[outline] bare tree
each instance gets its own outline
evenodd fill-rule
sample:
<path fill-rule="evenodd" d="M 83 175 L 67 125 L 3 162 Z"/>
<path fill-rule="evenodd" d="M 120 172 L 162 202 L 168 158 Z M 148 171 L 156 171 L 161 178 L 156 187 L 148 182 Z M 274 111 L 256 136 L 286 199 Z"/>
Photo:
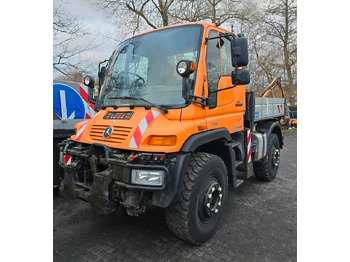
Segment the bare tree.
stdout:
<path fill-rule="evenodd" d="M 118 0 L 90 0 L 101 9 L 108 13 L 118 24 L 122 23 L 126 28 L 130 28 L 133 34 L 145 29 L 145 25 L 149 28 L 153 29 L 164 26 L 167 26 L 175 23 L 184 22 L 209 21 L 214 23 L 217 22 L 223 23 L 233 18 L 237 18 L 240 14 L 239 11 L 240 1 L 232 0 Z"/>
<path fill-rule="evenodd" d="M 89 34 L 84 25 L 82 19 L 67 12 L 62 9 L 63 1 L 54 1 L 53 16 L 53 68 L 64 75 L 68 76 L 73 71 L 87 72 L 91 70 L 91 65 L 82 55 L 100 45 L 101 44 L 96 44 L 95 38 L 88 38 Z"/>
<path fill-rule="evenodd" d="M 241 9 L 245 12 L 241 14 L 241 19 L 238 19 L 243 28 L 242 29 L 248 38 L 250 59 L 249 65 L 249 69 L 251 73 L 252 86 L 259 95 L 267 87 L 274 77 L 282 77 L 284 90 L 287 97 L 287 101 L 293 104 L 296 97 L 296 89 L 297 85 L 296 76 L 296 65 L 297 61 L 296 50 L 296 5 L 295 1 L 289 0 L 270 0 L 266 1 L 250 0 L 245 0 Z M 287 2 L 290 9 L 286 11 L 286 6 Z"/>
<path fill-rule="evenodd" d="M 286 93 L 289 100 L 296 96 L 296 69 L 297 63 L 296 48 L 296 35 L 297 31 L 296 18 L 296 0 L 243 0 L 239 1 L 233 0 L 91 0 L 113 18 L 117 25 L 123 28 L 126 35 L 140 32 L 176 23 L 202 21 L 219 22 L 229 30 L 229 25 L 235 24 L 237 31 L 244 32 L 248 38 L 250 57 L 249 69 L 252 77 L 252 86 L 261 93 L 276 76 L 282 76 Z"/>
<path fill-rule="evenodd" d="M 80 70 L 77 70 L 73 68 L 67 68 L 65 71 L 65 75 L 62 75 L 55 78 L 55 80 L 71 81 L 76 82 L 81 82 L 83 74 Z"/>
<path fill-rule="evenodd" d="M 285 72 L 285 86 L 291 103 L 293 104 L 296 93 L 297 82 L 296 81 L 297 48 L 297 11 L 296 0 L 270 0 L 268 7 L 265 14 L 265 19 L 263 22 L 267 34 L 273 39 L 278 39 L 277 43 L 282 50 L 283 58 L 283 65 Z"/>
<path fill-rule="evenodd" d="M 167 26 L 171 24 L 169 13 L 172 6 L 176 0 L 121 0 L 117 1 L 113 0 L 91 0 L 94 4 L 107 13 L 112 19 L 116 20 L 120 24 L 122 19 L 124 27 L 131 29 L 132 33 L 134 34 L 144 29 L 144 25 L 147 25 L 148 27 L 153 29 L 164 26 Z"/>
<path fill-rule="evenodd" d="M 174 22 L 187 22 L 206 21 L 214 23 L 225 23 L 231 19 L 240 17 L 240 1 L 232 0 L 178 0 L 173 4 L 173 8 L 170 10 L 169 14 L 173 19 Z"/>
<path fill-rule="evenodd" d="M 195 22 L 209 19 L 208 12 L 208 8 L 206 7 L 207 1 L 208 0 L 181 0 L 176 2 L 171 10 L 170 16 L 172 17 L 175 23 L 188 22 Z"/>
<path fill-rule="evenodd" d="M 229 0 L 207 0 L 207 8 L 208 10 L 207 15 L 211 20 L 212 24 L 218 22 L 223 23 L 232 18 L 237 18 L 238 16 L 238 5 L 239 1 Z"/>

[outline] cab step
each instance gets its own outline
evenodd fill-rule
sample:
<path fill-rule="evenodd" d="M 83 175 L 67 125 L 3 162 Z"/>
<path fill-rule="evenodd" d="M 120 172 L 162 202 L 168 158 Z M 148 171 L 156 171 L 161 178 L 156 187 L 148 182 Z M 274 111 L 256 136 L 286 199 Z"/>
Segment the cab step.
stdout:
<path fill-rule="evenodd" d="M 236 175 L 237 179 L 247 179 L 253 176 L 254 175 L 253 164 L 252 162 L 247 163 L 245 167 L 243 163 L 242 163 L 236 164 L 236 170 L 237 174 Z M 235 162 L 238 163 L 239 161 Z"/>
<path fill-rule="evenodd" d="M 243 180 L 248 178 L 246 173 L 241 171 L 237 170 L 236 176 L 237 180 Z"/>
<path fill-rule="evenodd" d="M 236 161 L 236 168 L 243 164 L 243 161 Z"/>
<path fill-rule="evenodd" d="M 244 181 L 243 179 L 237 179 L 236 184 L 236 188 L 240 186 Z"/>

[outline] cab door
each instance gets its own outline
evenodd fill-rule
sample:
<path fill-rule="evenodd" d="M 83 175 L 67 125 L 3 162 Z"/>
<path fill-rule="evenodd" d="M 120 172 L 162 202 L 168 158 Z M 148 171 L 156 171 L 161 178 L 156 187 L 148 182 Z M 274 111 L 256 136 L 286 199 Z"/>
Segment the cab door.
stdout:
<path fill-rule="evenodd" d="M 234 69 L 231 62 L 231 51 L 230 40 L 224 37 L 216 39 L 207 40 L 207 50 L 205 59 L 206 69 L 206 86 L 208 97 L 208 102 L 209 106 L 206 107 L 206 114 L 207 130 L 222 128 L 227 128 L 232 133 L 243 130 L 244 126 L 245 98 L 245 86 L 241 85 L 234 88 L 218 92 L 213 92 L 233 85 L 231 79 L 231 73 Z M 207 33 L 208 38 L 216 37 L 225 33 L 216 27 L 209 27 Z"/>

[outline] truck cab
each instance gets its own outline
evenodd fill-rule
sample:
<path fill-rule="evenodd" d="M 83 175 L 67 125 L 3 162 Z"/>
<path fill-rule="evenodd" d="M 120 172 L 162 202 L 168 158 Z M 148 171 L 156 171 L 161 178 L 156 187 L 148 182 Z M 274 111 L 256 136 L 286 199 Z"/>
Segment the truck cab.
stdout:
<path fill-rule="evenodd" d="M 283 139 L 278 123 L 279 114 L 270 114 L 267 118 L 255 119 L 255 105 L 254 93 L 245 91 L 245 86 L 250 80 L 249 72 L 244 68 L 248 63 L 248 50 L 246 38 L 209 23 L 200 22 L 170 26 L 149 31 L 130 38 L 120 44 L 109 60 L 103 74 L 99 74 L 101 82 L 95 108 L 98 112 L 92 119 L 81 122 L 75 126 L 76 134 L 61 143 L 61 165 L 64 169 L 64 179 L 61 183 L 60 191 L 63 196 L 77 197 L 89 202 L 95 211 L 104 214 L 124 210 L 131 216 L 136 216 L 146 211 L 149 206 L 163 207 L 168 226 L 175 235 L 192 244 L 202 244 L 213 235 L 224 213 L 229 185 L 235 188 L 254 173 L 259 179 L 271 181 L 275 178 L 279 164 L 280 150 L 283 146 Z M 274 106 L 284 110 L 284 101 L 280 101 Z M 93 80 L 87 77 L 84 84 L 89 85 Z"/>

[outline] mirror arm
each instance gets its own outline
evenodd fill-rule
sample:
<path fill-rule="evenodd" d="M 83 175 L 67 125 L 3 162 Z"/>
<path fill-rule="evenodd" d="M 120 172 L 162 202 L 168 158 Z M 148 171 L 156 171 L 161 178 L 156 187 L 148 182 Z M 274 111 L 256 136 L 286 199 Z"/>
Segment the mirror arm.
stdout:
<path fill-rule="evenodd" d="M 235 85 L 227 87 L 222 89 L 214 90 L 209 92 L 208 96 L 208 98 L 210 94 L 215 93 L 226 90 L 234 88 L 239 84 L 235 84 Z"/>
<path fill-rule="evenodd" d="M 182 77 L 182 97 L 186 100 L 184 101 L 189 102 L 188 91 L 188 81 L 189 77 Z"/>
<path fill-rule="evenodd" d="M 98 66 L 98 70 L 100 73 L 101 68 L 101 64 L 105 63 L 106 62 L 110 60 L 105 60 L 101 62 L 100 62 Z"/>
<path fill-rule="evenodd" d="M 227 40 L 229 36 L 230 37 L 234 38 L 235 37 L 231 34 L 225 33 L 227 34 L 219 34 L 221 35 L 214 37 L 212 37 L 208 38 L 210 37 L 205 38 L 205 44 L 207 44 L 208 40 L 211 40 L 225 37 Z"/>
<path fill-rule="evenodd" d="M 203 97 L 192 95 L 190 95 L 190 100 L 191 98 L 190 102 L 199 104 L 201 105 L 203 109 L 208 105 L 208 99 Z M 195 99 L 199 99 L 202 101 L 193 100 L 193 98 Z"/>

